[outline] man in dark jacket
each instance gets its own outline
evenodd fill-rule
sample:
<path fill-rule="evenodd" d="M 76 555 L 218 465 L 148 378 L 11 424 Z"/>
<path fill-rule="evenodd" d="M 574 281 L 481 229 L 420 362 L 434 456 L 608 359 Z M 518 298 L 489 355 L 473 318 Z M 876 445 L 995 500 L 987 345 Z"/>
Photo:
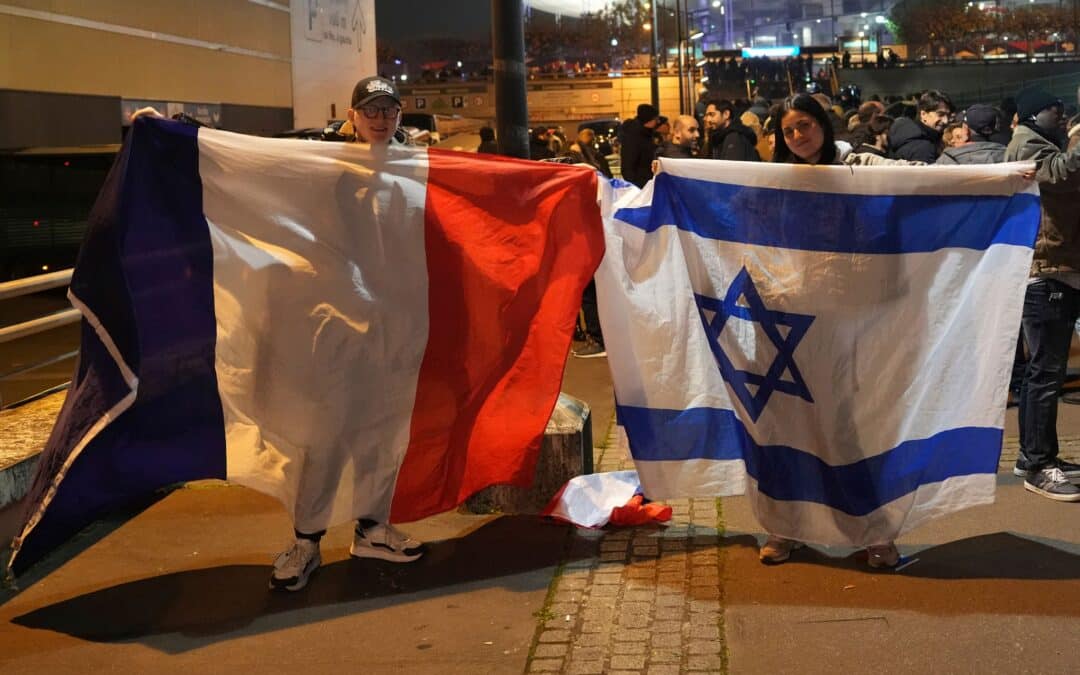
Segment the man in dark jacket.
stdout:
<path fill-rule="evenodd" d="M 934 89 L 923 93 L 918 102 L 918 122 L 902 116 L 896 119 L 889 133 L 891 156 L 897 159 L 921 161 L 930 164 L 935 162 L 940 152 L 942 133 L 949 121 L 949 117 L 953 110 L 951 100 L 944 94 Z"/>
<path fill-rule="evenodd" d="M 721 100 L 709 105 L 715 105 L 718 115 L 715 129 L 711 131 L 709 140 L 710 158 L 715 159 L 739 161 L 760 161 L 760 156 L 756 149 L 757 137 L 753 131 L 742 123 L 736 114 L 734 106 L 730 101 Z"/>
<path fill-rule="evenodd" d="M 652 177 L 651 167 L 655 152 L 653 136 L 659 114 L 658 110 L 650 104 L 643 103 L 638 106 L 636 117 L 622 124 L 620 158 L 622 177 L 629 182 L 642 188 Z"/>
<path fill-rule="evenodd" d="M 1016 98 L 1018 122 L 1006 151 L 1005 161 L 1034 161 L 1041 195 L 1041 219 L 1022 316 L 1023 332 L 1031 357 L 1025 372 L 1019 398 L 1020 450 L 1014 473 L 1025 477 L 1025 489 L 1054 500 L 1080 502 L 1080 488 L 1070 482 L 1068 478 L 1080 477 L 1080 466 L 1060 459 L 1056 426 L 1058 398 L 1066 374 L 1068 355 L 1075 323 L 1080 313 L 1080 207 L 1080 148 L 1065 153 L 1057 143 L 1063 110 L 1061 101 L 1041 90 L 1030 89 L 1021 92 Z"/>
<path fill-rule="evenodd" d="M 937 160 L 937 164 L 980 164 L 999 163 L 1004 161 L 1006 146 L 990 140 L 996 131 L 998 122 L 998 111 L 988 104 L 976 104 L 971 106 L 964 112 L 963 127 L 969 141 L 957 147 L 947 148 Z"/>
<path fill-rule="evenodd" d="M 693 116 L 681 115 L 676 118 L 672 127 L 672 135 L 670 140 L 666 141 L 656 149 L 656 158 L 678 158 L 687 159 L 694 158 L 700 136 L 699 124 Z"/>

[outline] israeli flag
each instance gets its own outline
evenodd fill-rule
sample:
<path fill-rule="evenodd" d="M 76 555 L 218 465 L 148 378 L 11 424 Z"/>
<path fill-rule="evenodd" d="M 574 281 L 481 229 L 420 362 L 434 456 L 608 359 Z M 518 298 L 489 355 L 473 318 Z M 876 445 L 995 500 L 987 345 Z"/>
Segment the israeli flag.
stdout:
<path fill-rule="evenodd" d="M 1037 186 L 1019 176 L 1026 164 L 953 167 L 831 167 L 665 159 L 656 178 L 640 192 L 608 187 L 604 201 L 607 252 L 596 277 L 602 326 L 616 390 L 618 420 L 625 428 L 644 492 L 653 499 L 747 494 L 765 531 L 819 544 L 864 546 L 887 542 L 934 517 L 993 500 L 1010 372 L 1040 213 Z"/>

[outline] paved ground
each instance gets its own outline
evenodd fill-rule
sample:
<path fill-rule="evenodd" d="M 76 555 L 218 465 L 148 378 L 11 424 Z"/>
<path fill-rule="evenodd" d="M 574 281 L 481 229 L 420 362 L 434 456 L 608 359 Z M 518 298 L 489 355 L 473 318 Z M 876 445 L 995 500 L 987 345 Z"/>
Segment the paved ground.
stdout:
<path fill-rule="evenodd" d="M 273 555 L 288 541 L 288 522 L 276 502 L 243 488 L 205 482 L 173 493 L 142 511 L 96 525 L 20 581 L 21 591 L 0 594 L 0 667 L 3 673 L 82 672 L 230 672 L 303 670 L 307 672 L 516 673 L 834 672 L 843 669 L 883 672 L 1076 672 L 1080 638 L 1080 504 L 1059 504 L 1027 494 L 1018 479 L 1003 471 L 996 504 L 959 513 L 920 529 L 898 542 L 912 563 L 899 572 L 871 572 L 851 550 L 806 550 L 781 567 L 762 567 L 755 558 L 761 535 L 744 498 L 675 501 L 672 525 L 585 532 L 527 517 L 450 513 L 409 525 L 409 532 L 432 543 L 432 553 L 418 563 L 402 566 L 347 558 L 348 528 L 332 529 L 324 543 L 324 565 L 303 593 L 282 596 L 265 590 Z M 610 427 L 613 403 L 606 362 L 571 361 L 563 390 L 592 404 L 598 470 L 627 467 L 626 440 Z M 1080 406 L 1061 406 L 1064 455 L 1080 459 Z M 1007 441 L 1003 467 L 1009 466 L 1016 443 Z M 1015 435 L 1015 414 L 1010 410 L 1007 435 Z"/>

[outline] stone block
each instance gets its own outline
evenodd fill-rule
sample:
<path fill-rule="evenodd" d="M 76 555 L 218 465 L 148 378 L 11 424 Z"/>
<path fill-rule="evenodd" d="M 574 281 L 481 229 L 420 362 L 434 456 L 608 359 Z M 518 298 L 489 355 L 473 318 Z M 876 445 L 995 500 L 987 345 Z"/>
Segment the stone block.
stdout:
<path fill-rule="evenodd" d="M 561 393 L 546 428 L 532 484 L 526 488 L 508 485 L 495 485 L 479 491 L 466 501 L 466 508 L 473 513 L 515 513 L 536 514 L 541 512 L 553 496 L 570 478 L 593 472 L 591 410 L 585 402 Z"/>

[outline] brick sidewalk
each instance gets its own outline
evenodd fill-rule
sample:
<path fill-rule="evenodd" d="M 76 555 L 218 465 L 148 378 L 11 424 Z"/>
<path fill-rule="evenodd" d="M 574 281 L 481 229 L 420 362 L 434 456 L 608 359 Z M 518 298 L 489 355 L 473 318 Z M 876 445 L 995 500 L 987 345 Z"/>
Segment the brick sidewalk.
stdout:
<path fill-rule="evenodd" d="M 535 648 L 527 667 L 529 673 L 608 674 L 630 673 L 654 675 L 688 672 L 727 672 L 723 626 L 722 560 L 717 545 L 723 528 L 718 499 L 691 499 L 670 501 L 674 515 L 669 527 L 622 528 L 609 531 L 577 529 L 573 535 L 585 541 L 593 555 L 566 563 L 552 583 L 535 639 Z M 620 427 L 613 427 L 595 469 L 599 472 L 633 469 L 626 438 Z M 1074 461 L 1080 460 L 1080 435 L 1060 437 L 1061 456 Z M 1015 436 L 1004 440 L 1000 470 L 1011 470 L 1020 444 Z"/>
<path fill-rule="evenodd" d="M 721 518 L 716 499 L 671 500 L 673 519 L 667 528 L 651 527 L 625 528 L 608 531 L 577 530 L 576 536 L 589 540 L 594 555 L 567 563 L 553 582 L 527 672 L 557 672 L 573 674 L 618 673 L 672 674 L 690 671 L 725 672 L 726 660 L 722 626 L 722 561 L 717 548 Z M 633 468 L 625 436 L 614 428 L 596 467 L 599 472 Z"/>

